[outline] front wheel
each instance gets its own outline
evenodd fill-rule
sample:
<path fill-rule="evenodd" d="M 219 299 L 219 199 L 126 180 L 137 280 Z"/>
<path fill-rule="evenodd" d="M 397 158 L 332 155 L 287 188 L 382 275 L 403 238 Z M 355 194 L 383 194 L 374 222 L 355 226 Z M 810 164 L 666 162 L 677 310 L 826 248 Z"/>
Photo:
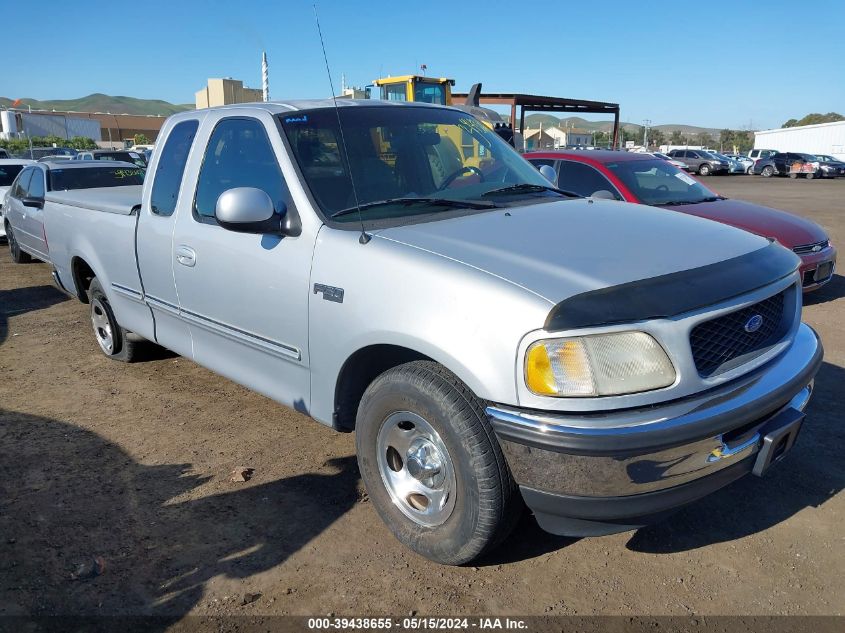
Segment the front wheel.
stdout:
<path fill-rule="evenodd" d="M 772 166 L 766 166 L 762 169 L 761 174 L 762 176 L 767 178 L 773 176 L 774 172 L 774 170 Z"/>
<path fill-rule="evenodd" d="M 807 172 L 805 176 L 807 180 L 811 180 L 815 178 L 816 177 L 814 173 L 812 172 Z"/>
<path fill-rule="evenodd" d="M 493 548 L 509 534 L 521 514 L 522 501 L 481 403 L 459 379 L 439 364 L 429 361 L 414 361 L 383 372 L 367 389 L 359 406 L 356 423 L 356 446 L 360 473 L 376 510 L 399 541 L 422 556 L 439 563 L 455 565 L 467 563 Z"/>
<path fill-rule="evenodd" d="M 709 176 L 711 172 L 711 168 L 709 164 L 704 163 L 699 166 L 698 172 L 700 176 Z"/>
<path fill-rule="evenodd" d="M 139 348 L 140 341 L 133 339 L 129 332 L 118 324 L 107 298 L 99 281 L 95 277 L 90 284 L 88 292 L 91 321 L 96 340 L 101 350 L 107 357 L 124 362 L 132 362 L 136 356 Z"/>
<path fill-rule="evenodd" d="M 12 261 L 16 263 L 28 263 L 32 261 L 31 255 L 22 251 L 11 226 L 7 222 L 6 227 L 6 236 Z"/>

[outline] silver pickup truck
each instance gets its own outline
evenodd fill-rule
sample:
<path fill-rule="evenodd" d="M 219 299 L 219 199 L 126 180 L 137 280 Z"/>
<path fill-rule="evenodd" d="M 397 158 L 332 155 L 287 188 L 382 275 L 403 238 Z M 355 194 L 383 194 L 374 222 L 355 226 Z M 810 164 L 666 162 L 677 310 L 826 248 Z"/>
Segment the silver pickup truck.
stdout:
<path fill-rule="evenodd" d="M 144 186 L 46 193 L 44 217 L 56 284 L 89 305 L 95 339 L 107 357 L 130 362 L 146 338 L 338 430 L 355 431 L 360 472 L 375 508 L 399 540 L 429 559 L 450 564 L 466 563 L 502 542 L 526 503 L 544 530 L 563 535 L 599 535 L 639 527 L 748 473 L 762 474 L 793 447 L 823 352 L 816 334 L 802 322 L 798 257 L 764 238 L 699 218 L 621 202 L 583 198 L 557 190 L 484 124 L 456 109 L 417 104 L 307 101 L 242 105 L 180 113 L 170 118 L 162 129 Z"/>

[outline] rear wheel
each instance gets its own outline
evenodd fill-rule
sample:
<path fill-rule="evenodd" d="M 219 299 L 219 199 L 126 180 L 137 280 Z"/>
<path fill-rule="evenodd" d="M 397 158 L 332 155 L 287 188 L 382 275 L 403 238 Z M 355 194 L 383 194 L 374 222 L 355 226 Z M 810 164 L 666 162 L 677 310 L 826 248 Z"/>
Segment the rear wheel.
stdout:
<path fill-rule="evenodd" d="M 107 357 L 124 362 L 132 362 L 137 354 L 141 341 L 133 339 L 133 335 L 118 324 L 100 282 L 95 277 L 91 282 L 88 292 L 91 321 L 96 340 L 101 350 Z"/>
<path fill-rule="evenodd" d="M 705 163 L 702 163 L 699 167 L 698 171 L 699 175 L 704 176 L 709 176 L 711 172 L 711 168 L 709 164 Z"/>
<path fill-rule="evenodd" d="M 766 166 L 761 170 L 761 175 L 764 177 L 770 177 L 774 174 L 774 170 L 772 166 Z"/>
<path fill-rule="evenodd" d="M 815 174 L 812 172 L 808 172 L 805 177 L 806 177 L 807 180 L 811 180 L 815 178 Z"/>
<path fill-rule="evenodd" d="M 481 403 L 461 381 L 439 364 L 429 361 L 415 361 L 390 369 L 375 379 L 365 392 L 359 407 L 356 424 L 356 445 L 360 472 L 374 506 L 381 517 L 400 542 L 425 557 L 443 564 L 464 564 L 492 549 L 508 535 L 521 514 L 522 501 Z"/>
<path fill-rule="evenodd" d="M 20 246 L 18 243 L 13 230 L 10 224 L 6 223 L 5 227 L 7 240 L 12 261 L 16 263 L 27 263 L 33 261 L 30 255 L 21 250 Z"/>
<path fill-rule="evenodd" d="M 794 172 L 793 172 L 789 174 L 789 177 L 792 179 L 796 179 L 798 178 L 798 174 Z"/>

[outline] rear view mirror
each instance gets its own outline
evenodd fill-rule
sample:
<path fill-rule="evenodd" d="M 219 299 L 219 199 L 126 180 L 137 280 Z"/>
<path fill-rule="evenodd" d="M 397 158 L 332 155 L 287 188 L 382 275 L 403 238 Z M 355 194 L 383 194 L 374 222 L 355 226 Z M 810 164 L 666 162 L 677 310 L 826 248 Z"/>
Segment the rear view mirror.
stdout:
<path fill-rule="evenodd" d="M 550 182 L 556 185 L 557 174 L 554 168 L 548 165 L 541 165 L 539 169 L 540 174 L 546 178 Z"/>
<path fill-rule="evenodd" d="M 228 230 L 236 232 L 260 234 L 291 235 L 298 235 L 300 231 L 299 223 L 288 217 L 287 209 L 283 204 L 277 212 L 269 195 L 263 190 L 251 187 L 237 187 L 223 192 L 218 198 L 215 209 L 215 219 L 220 226 Z"/>
<path fill-rule="evenodd" d="M 611 192 L 607 190 L 598 190 L 591 194 L 590 198 L 599 199 L 616 200 L 616 196 Z"/>

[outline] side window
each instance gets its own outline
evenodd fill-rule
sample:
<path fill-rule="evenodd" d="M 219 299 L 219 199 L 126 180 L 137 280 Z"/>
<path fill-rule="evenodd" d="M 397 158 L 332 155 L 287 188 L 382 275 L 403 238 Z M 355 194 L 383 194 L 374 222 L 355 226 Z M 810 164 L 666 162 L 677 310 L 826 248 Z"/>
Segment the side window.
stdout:
<path fill-rule="evenodd" d="M 32 177 L 27 188 L 28 189 L 27 194 L 30 197 L 44 198 L 45 194 L 45 185 L 43 172 L 39 169 L 34 169 Z"/>
<path fill-rule="evenodd" d="M 151 196 L 151 211 L 155 214 L 165 216 L 171 216 L 175 210 L 184 171 L 191 145 L 196 134 L 198 126 L 198 120 L 189 120 L 177 124 L 171 131 L 162 150 L 155 174 Z"/>
<path fill-rule="evenodd" d="M 605 190 L 613 194 L 615 198 L 619 198 L 616 189 L 609 180 L 593 167 L 582 163 L 561 160 L 558 181 L 558 188 L 586 196 L 590 196 L 599 191 Z"/>
<path fill-rule="evenodd" d="M 36 168 L 27 168 L 19 174 L 12 192 L 12 196 L 19 199 L 25 197 L 28 189 L 29 182 L 35 169 Z"/>
<path fill-rule="evenodd" d="M 238 187 L 251 187 L 261 189 L 268 194 L 278 211 L 286 200 L 286 190 L 282 174 L 263 124 L 259 120 L 242 118 L 223 119 L 217 124 L 208 143 L 198 179 L 194 207 L 196 215 L 200 218 L 214 218 L 217 199 L 226 190 Z"/>

